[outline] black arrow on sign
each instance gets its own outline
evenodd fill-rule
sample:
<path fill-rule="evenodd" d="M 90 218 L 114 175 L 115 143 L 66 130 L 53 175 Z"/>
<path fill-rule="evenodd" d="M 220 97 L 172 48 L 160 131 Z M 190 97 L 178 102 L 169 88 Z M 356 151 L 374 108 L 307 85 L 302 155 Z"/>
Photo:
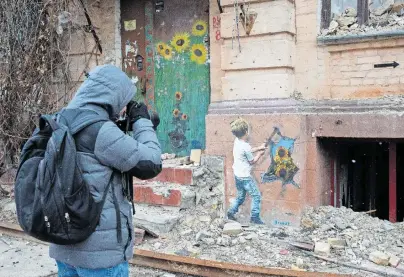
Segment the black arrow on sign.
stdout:
<path fill-rule="evenodd" d="M 395 61 L 391 63 L 376 64 L 375 63 L 374 68 L 381 68 L 392 67 L 396 68 L 400 64 Z"/>

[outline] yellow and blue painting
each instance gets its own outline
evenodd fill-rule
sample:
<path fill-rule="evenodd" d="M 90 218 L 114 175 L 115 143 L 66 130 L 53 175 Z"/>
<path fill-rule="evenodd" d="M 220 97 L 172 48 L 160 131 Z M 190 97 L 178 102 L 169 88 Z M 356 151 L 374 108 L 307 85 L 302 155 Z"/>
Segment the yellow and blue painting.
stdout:
<path fill-rule="evenodd" d="M 280 132 L 279 128 L 275 127 L 273 132 L 267 141 L 267 146 L 269 146 L 269 153 L 271 161 L 270 165 L 268 169 L 265 173 L 261 174 L 261 183 L 268 183 L 280 180 L 282 181 L 282 190 L 281 194 L 283 195 L 286 190 L 286 186 L 290 184 L 297 188 L 300 188 L 299 184 L 294 180 L 295 175 L 299 170 L 292 158 L 293 148 L 294 150 L 295 139 L 284 136 Z"/>

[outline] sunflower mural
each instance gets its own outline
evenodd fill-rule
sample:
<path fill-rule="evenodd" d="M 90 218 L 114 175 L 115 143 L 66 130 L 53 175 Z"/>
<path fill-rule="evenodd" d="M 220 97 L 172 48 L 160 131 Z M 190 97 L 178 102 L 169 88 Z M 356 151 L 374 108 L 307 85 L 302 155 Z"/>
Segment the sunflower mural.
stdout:
<path fill-rule="evenodd" d="M 171 41 L 171 44 L 177 53 L 181 53 L 185 51 L 189 48 L 190 44 L 190 36 L 188 33 L 184 32 L 185 33 L 179 33 L 174 36 Z"/>
<path fill-rule="evenodd" d="M 278 128 L 274 128 L 274 130 L 272 134 L 268 140 L 268 144 L 270 147 L 270 151 L 271 163 L 267 171 L 261 175 L 261 179 L 262 183 L 267 183 L 272 182 L 278 180 L 282 180 L 282 191 L 281 193 L 283 196 L 286 190 L 286 185 L 291 184 L 297 188 L 301 188 L 293 179 L 299 169 L 295 164 L 291 155 L 293 151 L 295 140 L 291 138 L 283 136 Z"/>
<path fill-rule="evenodd" d="M 172 113 L 173 114 L 172 123 L 174 127 L 174 130 L 171 130 L 168 134 L 170 141 L 172 149 L 179 151 L 187 148 L 189 144 L 187 139 L 185 133 L 188 129 L 188 115 L 181 110 L 181 106 L 183 95 L 181 92 L 177 91 L 174 96 L 176 102 L 175 107 Z"/>
<path fill-rule="evenodd" d="M 190 57 L 191 61 L 192 61 L 198 64 L 203 64 L 206 62 L 207 58 L 207 52 L 206 47 L 202 44 L 196 44 L 192 46 L 191 51 Z"/>
<path fill-rule="evenodd" d="M 190 150 L 195 148 L 202 149 L 205 147 L 205 116 L 207 112 L 210 97 L 209 74 L 209 46 L 205 40 L 208 33 L 208 25 L 207 21 L 197 19 L 180 30 L 176 30 L 168 40 L 154 42 L 154 60 L 155 84 L 156 106 L 161 118 L 168 118 L 164 119 L 157 130 L 158 137 L 161 143 L 163 151 L 173 153 L 179 156 L 186 156 L 190 154 Z"/>
<path fill-rule="evenodd" d="M 197 20 L 194 24 L 192 28 L 192 34 L 195 36 L 204 36 L 207 32 L 208 26 L 206 21 L 201 20 Z"/>

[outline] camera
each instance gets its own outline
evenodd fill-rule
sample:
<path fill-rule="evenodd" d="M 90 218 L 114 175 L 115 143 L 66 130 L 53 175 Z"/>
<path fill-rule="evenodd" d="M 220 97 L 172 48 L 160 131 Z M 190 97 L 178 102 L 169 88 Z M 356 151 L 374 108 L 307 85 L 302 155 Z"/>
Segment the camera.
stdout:
<path fill-rule="evenodd" d="M 125 133 L 133 131 L 131 121 L 127 114 L 123 115 L 125 116 L 121 116 L 117 121 L 116 119 L 116 124 L 120 130 L 121 129 Z M 150 119 L 153 125 L 153 129 L 156 130 L 160 122 L 160 120 L 159 116 L 156 112 L 152 111 L 149 111 L 149 113 Z M 129 103 L 127 107 L 127 111 L 128 111 L 139 106 L 139 103 L 133 101 Z"/>

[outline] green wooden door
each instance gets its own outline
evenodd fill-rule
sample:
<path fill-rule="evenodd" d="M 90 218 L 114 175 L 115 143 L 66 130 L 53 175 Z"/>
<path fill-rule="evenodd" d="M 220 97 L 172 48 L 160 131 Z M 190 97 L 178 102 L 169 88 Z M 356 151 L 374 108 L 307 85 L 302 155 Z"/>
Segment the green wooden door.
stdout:
<path fill-rule="evenodd" d="M 182 0 L 166 0 L 164 6 L 164 12 L 154 14 L 154 22 L 153 39 L 155 47 L 154 56 L 154 89 L 155 107 L 161 118 L 161 124 L 158 130 L 158 136 L 164 152 L 175 153 L 180 156 L 189 155 L 190 149 L 205 149 L 205 119 L 210 99 L 209 61 L 208 30 L 208 22 L 209 16 L 208 12 L 209 2 L 205 0 L 186 1 Z"/>

